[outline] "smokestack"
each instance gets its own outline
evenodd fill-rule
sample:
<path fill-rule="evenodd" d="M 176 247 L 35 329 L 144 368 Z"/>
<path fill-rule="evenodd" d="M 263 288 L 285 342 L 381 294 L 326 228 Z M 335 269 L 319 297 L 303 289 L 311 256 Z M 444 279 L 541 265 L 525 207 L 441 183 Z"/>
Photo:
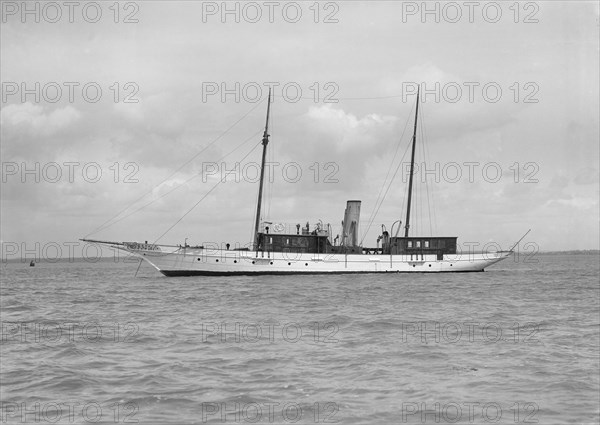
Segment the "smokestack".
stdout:
<path fill-rule="evenodd" d="M 359 242 L 358 239 L 358 235 L 360 214 L 361 200 L 349 200 L 345 211 L 343 225 L 343 235 L 342 244 L 345 246 L 357 246 Z"/>

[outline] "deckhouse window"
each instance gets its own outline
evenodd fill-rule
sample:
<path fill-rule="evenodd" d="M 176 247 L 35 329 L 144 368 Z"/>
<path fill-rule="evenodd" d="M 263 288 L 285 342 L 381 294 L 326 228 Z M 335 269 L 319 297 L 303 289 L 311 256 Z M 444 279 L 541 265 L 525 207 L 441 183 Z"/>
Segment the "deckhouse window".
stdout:
<path fill-rule="evenodd" d="M 424 248 L 429 248 L 429 241 L 427 240 L 425 241 L 424 242 Z"/>
<path fill-rule="evenodd" d="M 421 241 L 416 241 L 416 248 L 420 248 L 421 246 Z"/>
<path fill-rule="evenodd" d="M 412 248 L 413 246 L 413 245 L 412 241 L 407 241 L 407 248 Z"/>

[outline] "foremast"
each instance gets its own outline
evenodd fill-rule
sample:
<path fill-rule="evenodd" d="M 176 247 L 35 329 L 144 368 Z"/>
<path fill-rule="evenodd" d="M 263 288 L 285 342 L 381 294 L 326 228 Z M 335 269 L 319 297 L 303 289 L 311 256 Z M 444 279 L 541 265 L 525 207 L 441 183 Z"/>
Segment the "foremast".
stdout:
<path fill-rule="evenodd" d="M 254 249 L 257 250 L 259 243 L 259 227 L 261 215 L 262 197 L 264 179 L 264 175 L 266 156 L 267 147 L 269 140 L 269 136 L 268 131 L 270 114 L 271 94 L 271 89 L 269 89 L 266 122 L 262 142 L 263 147 L 262 156 L 260 178 L 257 206 L 255 226 L 254 233 Z"/>
<path fill-rule="evenodd" d="M 408 236 L 410 224 L 410 215 L 412 195 L 413 177 L 414 170 L 415 152 L 417 129 L 418 117 L 419 99 L 419 95 L 420 87 L 417 92 L 416 109 L 415 116 L 414 129 L 412 143 L 412 148 L 410 169 L 408 194 L 407 209 L 405 225 L 405 233 L 404 237 L 407 238 Z"/>

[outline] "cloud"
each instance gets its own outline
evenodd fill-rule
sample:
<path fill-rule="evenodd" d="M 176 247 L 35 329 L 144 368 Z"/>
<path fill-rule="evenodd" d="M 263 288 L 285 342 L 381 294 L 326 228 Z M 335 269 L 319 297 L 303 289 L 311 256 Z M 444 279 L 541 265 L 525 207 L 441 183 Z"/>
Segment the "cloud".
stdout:
<path fill-rule="evenodd" d="M 372 142 L 379 143 L 375 134 L 396 123 L 396 118 L 387 116 L 383 117 L 377 114 L 369 114 L 359 119 L 355 115 L 348 113 L 341 109 L 335 108 L 330 104 L 316 107 L 314 106 L 310 107 L 306 116 L 311 122 L 313 128 L 325 135 L 331 137 L 337 152 L 345 152 L 358 150 L 364 150 L 365 146 Z"/>
<path fill-rule="evenodd" d="M 82 114 L 77 109 L 70 105 L 50 111 L 46 108 L 40 105 L 35 105 L 30 102 L 26 102 L 21 104 L 11 104 L 6 106 L 2 109 L 0 122 L 8 137 L 17 133 L 26 134 L 32 136 L 47 136 L 54 135 L 70 127 L 80 119 Z"/>
<path fill-rule="evenodd" d="M 359 196 L 365 185 L 371 168 L 382 161 L 383 156 L 392 153 L 399 136 L 396 117 L 372 113 L 367 113 L 361 116 L 348 112 L 340 107 L 329 104 L 308 107 L 305 113 L 287 121 L 285 126 L 280 123 L 277 133 L 272 133 L 274 142 L 273 147 L 276 151 L 276 160 L 282 163 L 281 170 L 285 164 L 298 163 L 302 170 L 302 178 L 296 183 L 285 182 L 275 183 L 274 194 L 284 193 L 288 196 L 313 196 L 318 193 L 324 196 L 343 199 L 347 196 Z M 389 161 L 385 160 L 385 168 Z"/>

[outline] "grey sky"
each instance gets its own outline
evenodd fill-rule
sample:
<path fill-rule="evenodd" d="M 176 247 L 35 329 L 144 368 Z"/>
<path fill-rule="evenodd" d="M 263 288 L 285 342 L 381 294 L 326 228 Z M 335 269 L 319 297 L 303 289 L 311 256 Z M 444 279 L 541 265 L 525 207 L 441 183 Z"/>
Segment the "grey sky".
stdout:
<path fill-rule="evenodd" d="M 362 220 L 368 219 L 405 126 L 409 122 L 395 164 L 405 151 L 412 125 L 415 97 L 411 92 L 419 82 L 428 90 L 422 106 L 426 145 L 416 159 L 422 164 L 424 150 L 431 171 L 428 189 L 419 188 L 412 230 L 428 235 L 430 214 L 439 235 L 459 235 L 459 242 L 496 242 L 505 248 L 532 227 L 529 237 L 542 250 L 599 249 L 599 14 L 597 2 L 475 2 L 471 18 L 465 3 L 426 3 L 431 10 L 439 9 L 439 23 L 434 13 L 422 15 L 421 2 L 274 2 L 271 23 L 268 2 L 227 4 L 240 13 L 221 16 L 221 2 L 122 2 L 117 16 L 112 2 L 98 2 L 102 15 L 95 24 L 96 3 L 78 2 L 70 21 L 68 8 L 58 1 L 58 8 L 30 1 L 31 14 L 22 15 L 21 2 L 3 2 L 1 35 L 2 123 L 2 242 L 29 245 L 77 241 L 152 189 L 131 211 L 157 198 L 156 202 L 91 237 L 112 240 L 155 240 L 212 188 L 221 172 L 190 179 L 245 141 L 250 140 L 225 160 L 229 170 L 260 141 L 265 115 L 266 82 L 275 86 L 269 159 L 280 163 L 268 192 L 265 218 L 275 222 L 330 222 L 337 231 L 348 199 L 363 199 Z M 261 160 L 258 147 L 241 164 L 249 174 L 236 183 L 232 175 L 162 239 L 162 243 L 249 242 L 257 190 L 253 168 L 242 164 Z M 364 243 L 373 246 L 381 225 L 405 218 L 402 209 L 407 179 L 402 167 Z M 248 112 L 248 116 L 161 186 L 155 187 Z M 283 167 L 293 161 L 303 176 L 294 183 L 294 168 L 282 179 Z M 184 186 L 159 200 L 159 196 L 182 182 Z M 222 98 L 222 84 L 231 93 Z M 23 176 L 23 166 L 35 171 Z M 299 87 L 303 98 L 294 102 Z M 98 166 L 102 177 L 94 182 Z M 427 198 L 436 202 L 430 211 Z"/>

